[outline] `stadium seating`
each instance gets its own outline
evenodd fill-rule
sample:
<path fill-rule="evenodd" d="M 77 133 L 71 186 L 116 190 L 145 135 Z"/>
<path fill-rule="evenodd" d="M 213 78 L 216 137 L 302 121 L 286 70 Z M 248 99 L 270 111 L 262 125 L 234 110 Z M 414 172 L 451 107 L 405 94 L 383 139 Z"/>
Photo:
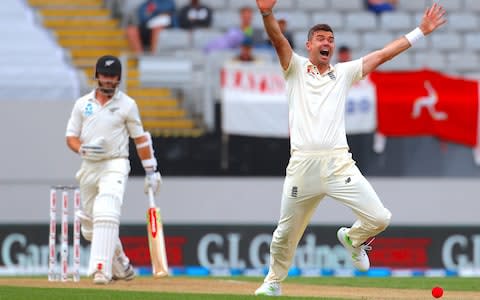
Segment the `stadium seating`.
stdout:
<path fill-rule="evenodd" d="M 419 23 L 425 7 L 430 4 L 431 0 L 400 1 L 396 11 L 375 15 L 365 9 L 363 0 L 283 0 L 277 2 L 276 13 L 281 13 L 287 16 L 289 30 L 292 31 L 297 53 L 305 54 L 304 46 L 308 29 L 315 23 L 326 23 L 331 25 L 335 32 L 337 45 L 347 45 L 351 47 L 355 58 L 382 47 L 390 41 L 414 28 Z M 119 55 L 125 52 L 127 46 L 118 20 L 111 18 L 110 14 L 100 0 L 69 1 L 65 0 L 28 0 L 33 6 L 42 7 L 43 24 L 54 31 L 58 42 L 70 53 L 73 63 L 91 78 L 93 62 L 96 57 L 106 51 Z M 480 22 L 480 1 L 472 0 L 445 0 L 440 3 L 448 10 L 449 23 L 433 35 L 421 40 L 408 52 L 381 67 L 382 70 L 396 70 L 422 68 L 426 67 L 457 75 L 480 73 L 474 68 L 480 59 L 480 35 L 476 32 Z M 217 73 L 225 60 L 230 59 L 235 53 L 231 51 L 225 51 L 214 58 L 201 52 L 207 42 L 221 35 L 229 28 L 239 24 L 238 9 L 244 6 L 256 7 L 253 0 L 201 0 L 213 9 L 213 26 L 208 29 L 185 31 L 175 28 L 161 31 L 158 41 L 158 57 L 190 57 L 193 66 L 192 77 L 194 82 L 198 78 L 204 81 L 206 73 L 210 82 L 203 86 L 219 89 Z M 131 58 L 126 61 L 128 68 L 128 89 L 134 93 L 142 86 L 142 69 L 138 70 L 139 62 Z M 259 14 L 255 14 L 253 23 L 255 27 L 263 28 L 262 20 Z M 196 95 L 213 95 L 217 99 L 219 94 L 218 90 L 197 93 Z M 68 11 L 64 8 L 69 7 L 78 2 L 82 4 L 83 8 Z M 176 0 L 177 9 L 190 2 L 187 0 Z M 188 115 L 187 111 L 183 112 L 175 111 L 172 116 Z M 58 3 L 53 6 L 46 6 L 47 2 Z M 171 92 L 169 97 L 174 97 L 175 91 Z M 259 54 L 266 60 L 267 55 Z M 189 106 L 185 103 L 176 106 Z M 147 115 L 156 115 L 149 111 Z M 166 115 L 162 112 L 158 115 Z"/>
<path fill-rule="evenodd" d="M 94 66 L 98 57 L 107 54 L 111 54 L 121 57 L 124 67 L 124 90 L 138 102 L 145 128 L 156 136 L 195 136 L 203 133 L 203 127 L 190 116 L 182 105 L 182 99 L 170 88 L 157 85 L 145 86 L 141 81 L 137 57 L 129 54 L 128 45 L 118 20 L 111 18 L 111 12 L 105 7 L 113 7 L 113 2 L 105 6 L 102 0 L 29 0 L 29 4 L 37 9 L 45 27 L 49 29 L 56 38 L 56 42 L 63 47 L 74 65 L 85 74 L 89 86 L 93 86 Z M 176 34 L 170 32 L 163 34 L 169 43 L 162 39 L 162 47 L 170 49 L 184 47 L 189 49 L 190 41 L 190 36 L 185 32 L 177 30 Z"/>
<path fill-rule="evenodd" d="M 75 98 L 79 95 L 80 85 L 80 80 L 75 69 L 68 62 L 62 48 L 57 45 L 47 31 L 36 24 L 36 16 L 32 10 L 21 1 L 13 0 L 5 0 L 0 7 L 0 35 L 4 38 L 0 50 L 0 100 L 41 100 L 70 100 Z"/>

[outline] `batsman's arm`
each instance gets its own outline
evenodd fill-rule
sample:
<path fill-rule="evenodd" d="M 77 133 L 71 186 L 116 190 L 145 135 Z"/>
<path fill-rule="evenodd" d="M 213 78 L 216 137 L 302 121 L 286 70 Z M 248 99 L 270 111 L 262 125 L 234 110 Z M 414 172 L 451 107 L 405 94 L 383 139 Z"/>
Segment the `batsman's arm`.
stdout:
<path fill-rule="evenodd" d="M 146 134 L 141 136 L 134 139 L 134 142 L 136 146 L 138 155 L 141 160 L 144 160 L 153 158 L 153 148 L 150 141 L 149 136 Z"/>
<path fill-rule="evenodd" d="M 149 132 L 145 132 L 144 134 L 133 139 L 136 145 L 137 153 L 141 161 L 146 173 L 144 188 L 146 194 L 151 188 L 155 194 L 159 192 L 162 181 L 161 174 L 157 170 L 157 161 L 154 155 L 154 153 L 151 136 Z"/>
<path fill-rule="evenodd" d="M 291 59 L 293 50 L 292 50 L 291 46 L 279 27 L 278 22 L 275 18 L 273 12 L 273 8 L 276 2 L 275 0 L 257 0 L 257 5 L 262 17 L 265 29 L 270 40 L 277 53 L 281 65 L 284 70 L 287 69 Z"/>
<path fill-rule="evenodd" d="M 66 139 L 67 146 L 74 152 L 76 153 L 80 153 L 79 152 L 81 144 L 79 137 L 75 136 L 67 136 Z"/>
<path fill-rule="evenodd" d="M 363 57 L 363 76 L 367 75 L 379 66 L 387 61 L 392 59 L 399 54 L 410 48 L 417 40 L 431 33 L 441 26 L 446 22 L 445 16 L 446 12 L 444 8 L 436 2 L 432 6 L 426 9 L 419 27 L 404 36 L 401 37 L 388 44 L 382 49 L 373 52 Z"/>

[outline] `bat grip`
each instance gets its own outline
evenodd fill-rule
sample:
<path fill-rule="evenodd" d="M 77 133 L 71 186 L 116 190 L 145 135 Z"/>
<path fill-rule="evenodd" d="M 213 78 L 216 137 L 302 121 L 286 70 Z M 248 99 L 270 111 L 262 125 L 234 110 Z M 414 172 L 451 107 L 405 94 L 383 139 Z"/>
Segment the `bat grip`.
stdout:
<path fill-rule="evenodd" d="M 155 203 L 153 190 L 150 186 L 148 189 L 148 193 L 149 205 L 151 208 L 154 207 L 155 207 Z"/>

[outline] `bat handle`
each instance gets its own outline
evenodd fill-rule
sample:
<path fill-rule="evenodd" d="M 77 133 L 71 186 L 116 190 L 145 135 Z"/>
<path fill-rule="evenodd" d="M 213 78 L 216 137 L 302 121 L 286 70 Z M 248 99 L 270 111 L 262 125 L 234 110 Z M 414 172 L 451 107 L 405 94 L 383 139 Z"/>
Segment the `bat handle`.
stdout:
<path fill-rule="evenodd" d="M 155 203 L 153 189 L 150 187 L 148 187 L 148 192 L 149 206 L 151 207 L 155 207 Z"/>

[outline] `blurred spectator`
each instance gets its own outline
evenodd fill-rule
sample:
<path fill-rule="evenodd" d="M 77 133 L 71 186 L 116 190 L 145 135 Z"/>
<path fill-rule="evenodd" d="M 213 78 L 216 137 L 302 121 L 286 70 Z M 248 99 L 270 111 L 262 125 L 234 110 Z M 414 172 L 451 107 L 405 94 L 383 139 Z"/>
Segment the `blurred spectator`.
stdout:
<path fill-rule="evenodd" d="M 130 46 L 135 53 L 140 54 L 144 52 L 144 48 L 149 48 L 151 53 L 156 53 L 158 37 L 160 33 L 164 28 L 173 27 L 176 25 L 175 10 L 175 4 L 174 0 L 148 0 L 142 2 L 138 7 L 130 12 L 126 17 L 126 33 Z M 128 3 L 132 1 L 130 0 L 125 2 Z"/>
<path fill-rule="evenodd" d="M 387 11 L 395 11 L 398 0 L 366 0 L 366 3 L 367 9 L 377 14 L 380 14 Z M 411 0 L 406 0 L 409 1 L 413 1 Z"/>
<path fill-rule="evenodd" d="M 352 60 L 351 50 L 348 46 L 344 45 L 342 45 L 338 48 L 337 57 L 337 62 L 341 63 L 343 62 L 347 62 L 351 60 Z"/>
<path fill-rule="evenodd" d="M 252 62 L 256 60 L 252 52 L 253 45 L 253 41 L 250 37 L 245 37 L 241 44 L 239 53 L 235 58 L 234 56 L 234 61 L 245 62 Z"/>
<path fill-rule="evenodd" d="M 140 34 L 140 24 L 139 19 L 138 10 L 141 4 L 143 4 L 145 0 L 116 0 L 123 2 L 120 4 L 122 7 L 120 16 L 122 29 L 124 27 L 126 37 L 128 41 L 130 49 L 137 54 L 143 54 L 143 45 Z"/>
<path fill-rule="evenodd" d="M 240 22 L 240 26 L 237 28 L 231 28 L 222 36 L 208 42 L 204 50 L 208 53 L 216 50 L 229 49 L 239 49 L 245 37 L 251 38 L 254 47 L 258 45 L 262 45 L 264 42 L 263 33 L 263 29 L 254 28 L 252 25 L 253 13 L 253 9 L 250 7 L 243 7 L 239 10 Z"/>
<path fill-rule="evenodd" d="M 282 32 L 292 48 L 295 48 L 293 37 L 292 33 L 288 30 L 288 15 L 279 13 L 276 17 L 277 21 Z M 271 41 L 267 38 L 265 42 L 267 46 L 268 47 L 272 47 Z"/>
<path fill-rule="evenodd" d="M 178 17 L 179 26 L 184 29 L 188 29 L 203 28 L 210 27 L 212 19 L 212 11 L 209 7 L 204 5 L 200 3 L 200 0 L 191 0 L 190 4 L 183 6 L 180 10 Z"/>

